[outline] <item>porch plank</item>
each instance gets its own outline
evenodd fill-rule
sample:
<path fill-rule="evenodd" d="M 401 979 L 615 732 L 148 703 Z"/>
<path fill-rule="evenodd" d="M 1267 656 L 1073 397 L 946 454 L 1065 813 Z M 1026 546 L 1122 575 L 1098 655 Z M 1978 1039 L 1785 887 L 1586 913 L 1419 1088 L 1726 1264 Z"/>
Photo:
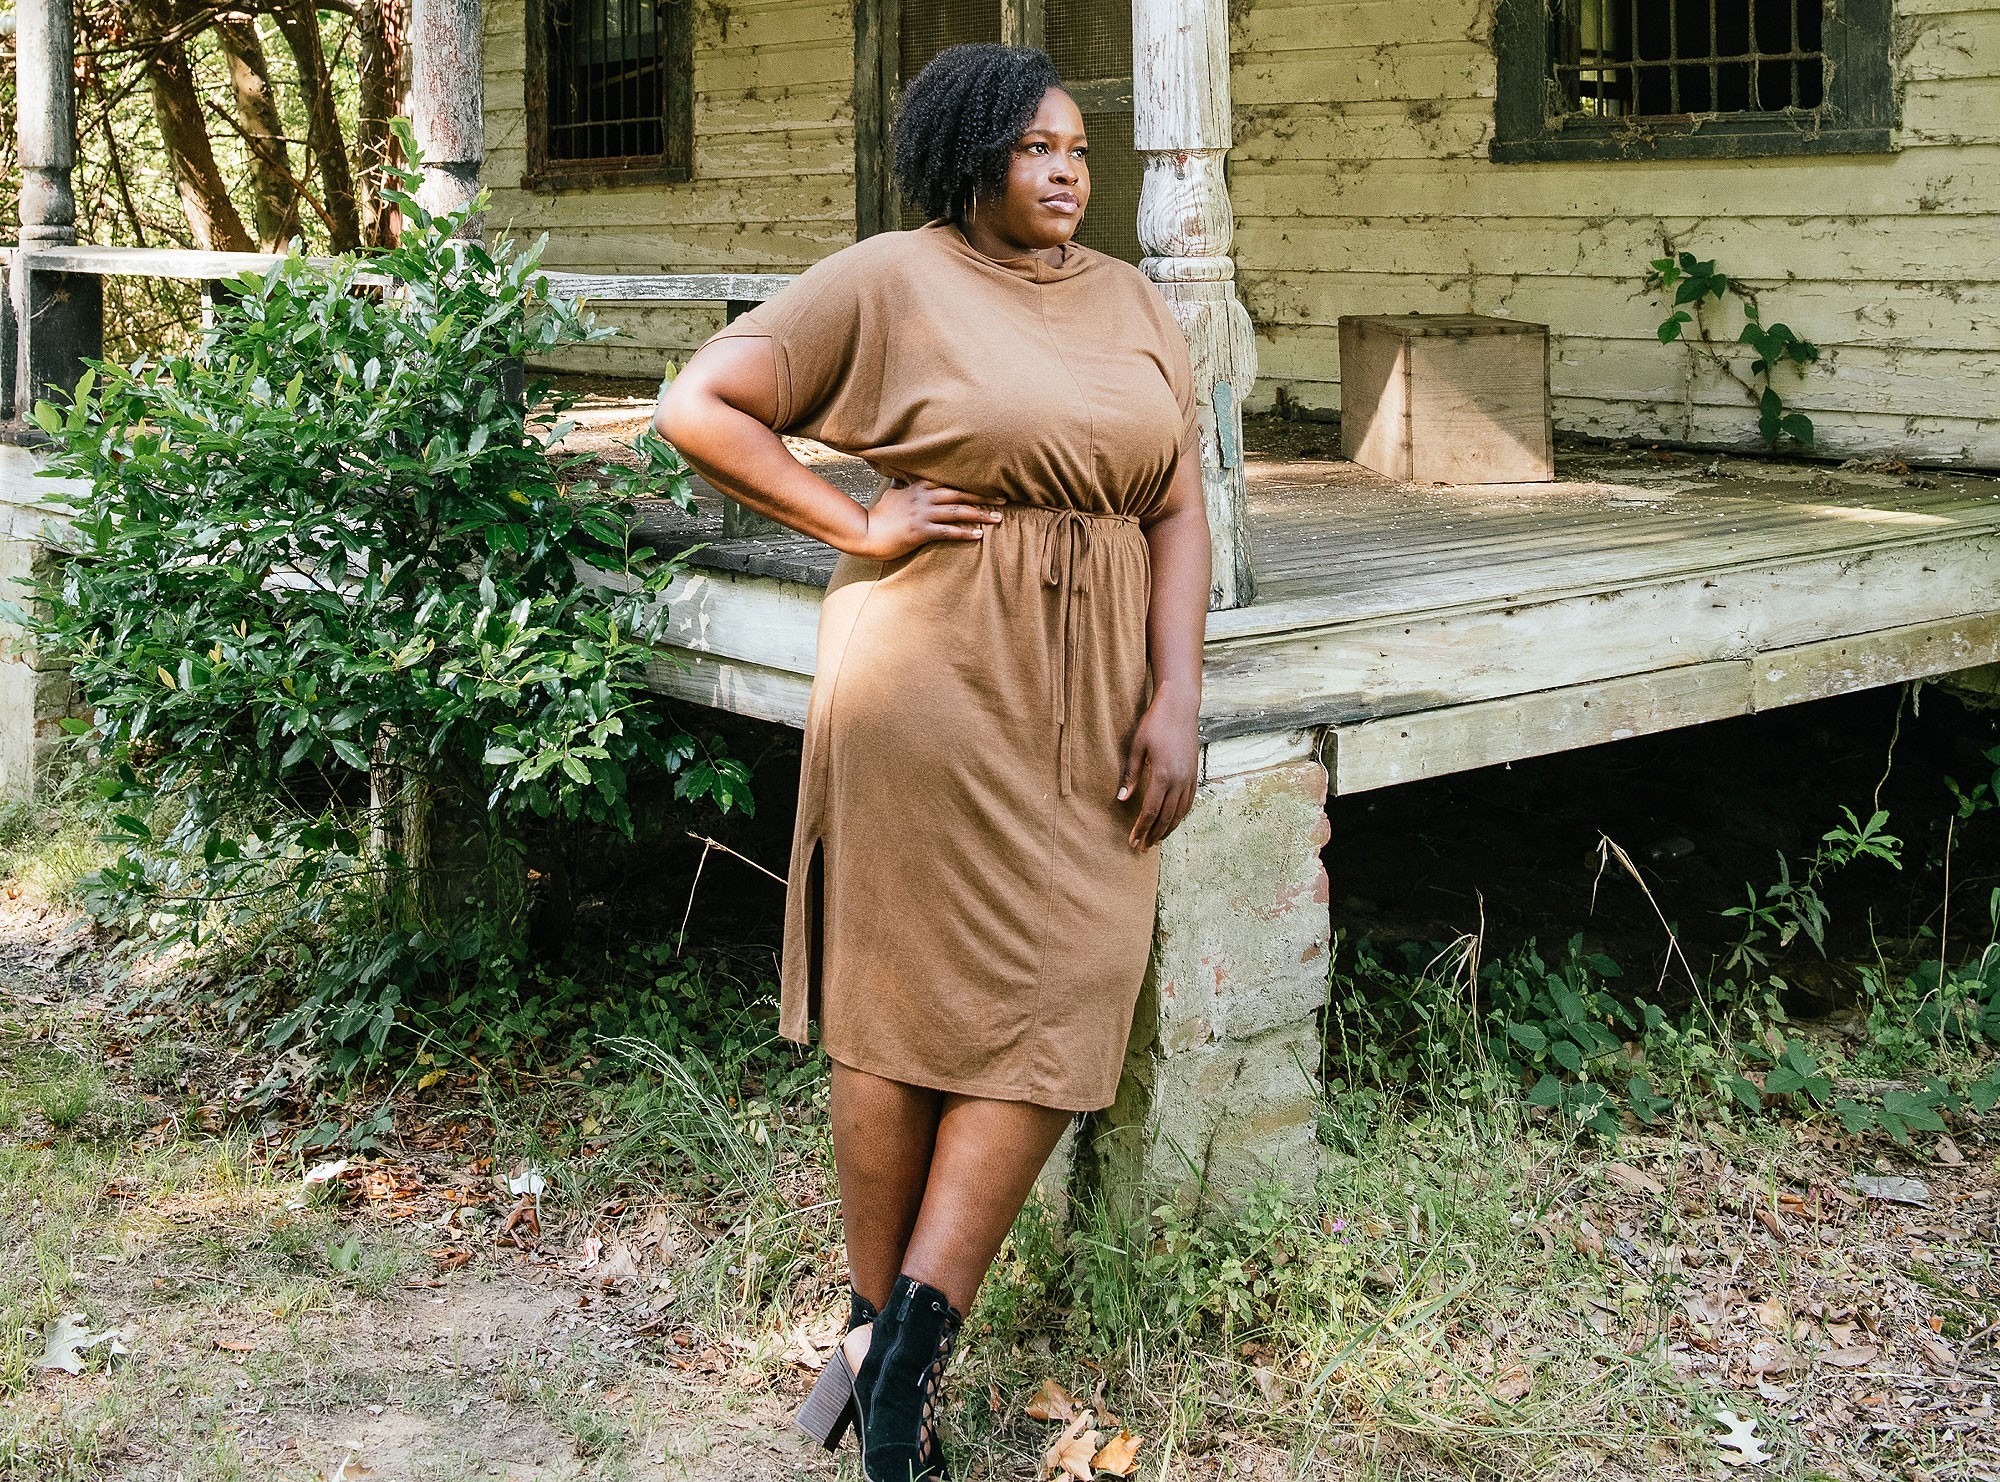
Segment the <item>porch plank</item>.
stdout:
<path fill-rule="evenodd" d="M 2000 659 L 2000 616 L 1986 614 L 1777 649 L 1750 659 L 1727 659 L 1330 729 L 1325 751 L 1333 792 L 1343 795 L 1747 714 L 1889 683 L 1931 677 Z"/>

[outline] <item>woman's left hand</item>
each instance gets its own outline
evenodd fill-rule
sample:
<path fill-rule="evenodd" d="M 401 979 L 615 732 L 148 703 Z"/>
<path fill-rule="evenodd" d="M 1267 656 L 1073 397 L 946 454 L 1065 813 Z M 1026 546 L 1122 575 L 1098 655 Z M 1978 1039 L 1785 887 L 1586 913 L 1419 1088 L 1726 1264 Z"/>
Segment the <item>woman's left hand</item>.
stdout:
<path fill-rule="evenodd" d="M 1118 794 L 1120 802 L 1138 796 L 1138 812 L 1127 840 L 1131 848 L 1143 850 L 1161 843 L 1184 819 L 1193 805 L 1198 765 L 1197 704 L 1190 705 L 1176 693 L 1163 690 L 1155 694 L 1134 735 Z"/>

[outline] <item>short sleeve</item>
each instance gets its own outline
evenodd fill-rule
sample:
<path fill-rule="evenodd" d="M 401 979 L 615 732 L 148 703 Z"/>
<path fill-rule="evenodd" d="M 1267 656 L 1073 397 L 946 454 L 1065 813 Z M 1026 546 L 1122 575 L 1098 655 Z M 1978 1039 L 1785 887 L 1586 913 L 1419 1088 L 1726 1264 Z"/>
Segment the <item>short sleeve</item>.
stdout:
<path fill-rule="evenodd" d="M 773 297 L 724 326 L 711 340 L 750 337 L 767 339 L 771 344 L 777 380 L 775 431 L 838 443 L 845 401 L 859 388 L 880 377 L 883 329 L 877 311 L 882 273 L 869 255 L 857 252 L 865 243 L 844 249 L 815 264 Z"/>

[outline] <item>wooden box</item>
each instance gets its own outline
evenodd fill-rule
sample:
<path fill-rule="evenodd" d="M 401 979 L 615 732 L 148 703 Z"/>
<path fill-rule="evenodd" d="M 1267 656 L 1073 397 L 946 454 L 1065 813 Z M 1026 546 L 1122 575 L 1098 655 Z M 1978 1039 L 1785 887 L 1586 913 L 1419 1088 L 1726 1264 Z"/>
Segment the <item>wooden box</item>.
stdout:
<path fill-rule="evenodd" d="M 1414 483 L 1509 483 L 1547 481 L 1554 478 L 1548 380 L 1548 333 L 1545 325 L 1478 315 L 1412 315 L 1344 316 L 1339 319 L 1342 446 L 1346 458 L 1393 478 Z"/>

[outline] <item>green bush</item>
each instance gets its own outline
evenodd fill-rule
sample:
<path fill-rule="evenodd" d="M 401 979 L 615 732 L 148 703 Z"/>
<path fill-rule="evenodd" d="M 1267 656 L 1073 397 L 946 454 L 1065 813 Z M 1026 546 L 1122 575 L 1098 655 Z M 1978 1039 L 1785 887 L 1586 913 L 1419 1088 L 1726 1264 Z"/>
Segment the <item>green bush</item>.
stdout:
<path fill-rule="evenodd" d="M 169 937 L 307 921 L 323 928 L 303 1002 L 273 1028 L 274 1043 L 309 1028 L 359 1054 L 380 1053 L 407 1003 L 515 970 L 525 951 L 525 829 L 540 819 L 633 832 L 633 779 L 667 774 L 678 796 L 730 805 L 747 797 L 742 766 L 710 755 L 672 724 L 647 689 L 646 668 L 667 618 L 661 594 L 677 565 L 636 542 L 629 497 L 642 488 L 688 502 L 687 469 L 664 442 L 643 435 L 638 468 L 557 454 L 566 403 L 546 381 L 521 382 L 526 358 L 614 334 L 546 290 L 536 246 L 481 246 L 454 236 L 486 198 L 444 217 L 424 210 L 408 171 L 392 196 L 408 223 L 399 246 L 374 257 L 312 262 L 297 254 L 232 284 L 196 354 L 91 370 L 67 407 L 38 406 L 35 420 L 55 442 L 49 472 L 81 481 L 60 576 L 40 590 L 39 642 L 72 665 L 112 768 L 100 789 L 122 858 L 98 877 L 98 906 Z"/>

